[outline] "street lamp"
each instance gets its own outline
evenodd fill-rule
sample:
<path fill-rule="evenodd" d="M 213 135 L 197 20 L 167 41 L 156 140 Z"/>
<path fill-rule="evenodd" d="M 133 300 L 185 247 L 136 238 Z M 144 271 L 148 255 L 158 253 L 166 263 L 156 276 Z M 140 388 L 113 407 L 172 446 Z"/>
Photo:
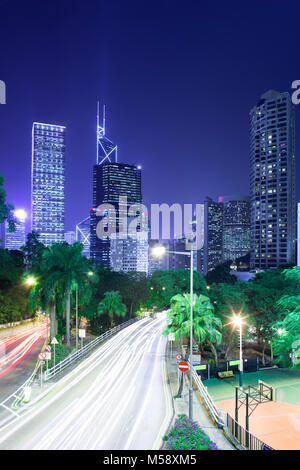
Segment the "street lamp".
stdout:
<path fill-rule="evenodd" d="M 190 258 L 190 377 L 189 400 L 189 417 L 192 421 L 193 417 L 193 391 L 192 372 L 192 368 L 193 360 L 192 362 L 193 339 L 193 251 L 191 247 L 190 252 L 183 252 L 167 250 L 164 246 L 158 245 L 152 249 L 152 254 L 156 257 L 161 257 L 168 253 L 189 256 Z"/>
<path fill-rule="evenodd" d="M 78 285 L 76 281 L 76 352 L 78 349 Z M 94 273 L 93 271 L 89 271 L 88 273 L 87 271 L 87 275 L 91 277 L 92 275 L 93 277 Z"/>
<path fill-rule="evenodd" d="M 31 276 L 29 276 L 25 279 L 25 283 L 29 286 L 33 286 L 35 285 L 37 281 L 35 277 Z"/>
<path fill-rule="evenodd" d="M 243 320 L 241 316 L 239 315 L 234 315 L 232 319 L 232 323 L 239 328 L 240 342 L 240 355 L 239 374 L 239 384 L 241 389 L 243 385 L 243 375 L 242 377 L 243 371 L 243 367 L 242 348 L 242 328 Z"/>

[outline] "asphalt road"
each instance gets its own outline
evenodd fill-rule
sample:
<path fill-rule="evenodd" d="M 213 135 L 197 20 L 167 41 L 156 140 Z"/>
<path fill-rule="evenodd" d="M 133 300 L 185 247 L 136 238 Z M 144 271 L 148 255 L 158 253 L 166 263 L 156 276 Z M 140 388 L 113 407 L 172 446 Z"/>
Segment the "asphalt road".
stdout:
<path fill-rule="evenodd" d="M 165 325 L 165 316 L 155 319 L 143 319 L 119 332 L 56 384 L 48 394 L 16 421 L 4 427 L 0 432 L 0 449 L 78 449 L 133 450 L 158 448 L 161 443 L 161 437 L 170 418 L 170 407 L 166 385 L 166 380 L 163 373 L 166 338 L 160 334 Z"/>
<path fill-rule="evenodd" d="M 43 346 L 47 332 L 47 326 L 42 324 L 37 324 L 36 326 L 30 327 L 23 331 L 0 340 L 0 402 L 16 391 L 31 375 L 37 362 L 37 356 Z"/>

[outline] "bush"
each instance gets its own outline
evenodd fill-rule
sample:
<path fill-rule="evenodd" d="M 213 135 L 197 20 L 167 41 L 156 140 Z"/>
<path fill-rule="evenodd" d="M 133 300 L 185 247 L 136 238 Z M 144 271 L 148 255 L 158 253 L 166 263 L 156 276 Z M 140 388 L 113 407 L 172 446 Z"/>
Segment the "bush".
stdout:
<path fill-rule="evenodd" d="M 163 440 L 166 441 L 166 450 L 218 450 L 216 444 L 212 441 L 210 439 L 197 423 L 191 420 L 184 415 L 179 415 L 176 421 L 174 426 L 169 434 L 164 437 Z"/>

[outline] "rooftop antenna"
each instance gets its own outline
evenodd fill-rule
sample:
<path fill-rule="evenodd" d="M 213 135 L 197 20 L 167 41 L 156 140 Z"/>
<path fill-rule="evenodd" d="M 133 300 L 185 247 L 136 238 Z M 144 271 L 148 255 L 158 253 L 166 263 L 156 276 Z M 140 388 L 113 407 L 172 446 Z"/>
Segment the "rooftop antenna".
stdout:
<path fill-rule="evenodd" d="M 97 162 L 98 164 L 99 158 L 99 147 L 98 140 L 99 124 L 99 101 L 97 101 L 97 127 L 96 131 L 97 141 L 97 151 L 96 149 Z"/>
<path fill-rule="evenodd" d="M 106 109 L 106 105 L 104 103 L 103 108 L 103 135 L 105 135 L 105 122 L 106 118 L 105 113 Z"/>

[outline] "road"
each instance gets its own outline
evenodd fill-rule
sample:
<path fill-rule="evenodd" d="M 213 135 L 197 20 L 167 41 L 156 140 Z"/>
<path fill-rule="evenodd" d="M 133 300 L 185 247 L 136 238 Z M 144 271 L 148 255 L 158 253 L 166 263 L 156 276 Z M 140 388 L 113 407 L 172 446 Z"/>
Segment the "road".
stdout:
<path fill-rule="evenodd" d="M 47 328 L 46 324 L 39 323 L 36 325 L 28 328 L 19 333 L 7 337 L 0 340 L 0 402 L 7 397 L 22 385 L 31 374 L 37 361 L 37 354 L 41 351 L 47 332 Z"/>
<path fill-rule="evenodd" d="M 0 449 L 29 449 L 39 450 L 48 449 L 52 450 L 75 449 L 135 450 L 140 449 L 151 450 L 155 444 L 161 443 L 161 438 L 171 416 L 166 380 L 163 373 L 166 338 L 161 333 L 165 324 L 165 316 L 154 319 L 143 319 L 129 326 L 110 339 L 77 367 L 53 386 L 51 391 L 41 400 L 15 422 L 4 427 L 0 432 Z"/>

